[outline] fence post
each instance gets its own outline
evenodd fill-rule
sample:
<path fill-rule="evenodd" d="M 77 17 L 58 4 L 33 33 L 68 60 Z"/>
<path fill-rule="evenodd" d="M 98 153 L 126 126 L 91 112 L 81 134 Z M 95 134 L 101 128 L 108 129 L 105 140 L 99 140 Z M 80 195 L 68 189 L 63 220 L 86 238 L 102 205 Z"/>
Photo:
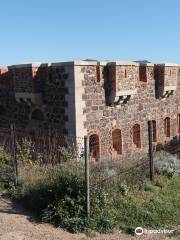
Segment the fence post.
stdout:
<path fill-rule="evenodd" d="M 154 169 L 153 156 L 153 152 L 152 137 L 152 122 L 150 119 L 148 122 L 148 135 L 149 151 L 149 166 L 150 180 L 153 181 L 154 179 Z"/>
<path fill-rule="evenodd" d="M 11 133 L 11 143 L 12 159 L 13 168 L 14 180 L 14 185 L 17 186 L 18 184 L 18 175 L 17 166 L 16 151 L 15 139 L 14 126 L 13 124 L 10 125 Z"/>
<path fill-rule="evenodd" d="M 86 135 L 84 138 L 84 149 L 85 165 L 85 177 L 86 193 L 86 209 L 87 219 L 91 218 L 90 217 L 90 188 L 89 173 L 89 165 L 88 150 L 88 138 Z"/>

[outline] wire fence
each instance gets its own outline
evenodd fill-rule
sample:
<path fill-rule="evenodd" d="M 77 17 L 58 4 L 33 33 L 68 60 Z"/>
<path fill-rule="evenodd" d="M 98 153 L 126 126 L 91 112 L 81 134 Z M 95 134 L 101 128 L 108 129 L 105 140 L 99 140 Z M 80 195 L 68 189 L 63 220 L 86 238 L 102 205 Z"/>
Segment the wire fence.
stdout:
<path fill-rule="evenodd" d="M 59 134 L 57 129 L 48 128 L 45 130 L 40 129 L 32 130 L 16 128 L 15 126 L 11 125 L 11 127 L 7 129 L 1 129 L 0 134 L 0 158 L 4 158 L 3 151 L 5 151 L 11 159 L 10 169 L 15 186 L 18 184 L 19 174 L 22 174 L 31 181 L 31 173 L 32 169 L 36 169 L 35 174 L 40 174 L 43 166 L 44 170 L 50 166 L 66 165 L 71 168 L 71 166 L 81 170 L 85 177 L 86 189 L 87 212 L 89 216 L 90 208 L 90 189 L 104 185 L 108 186 L 111 184 L 123 175 L 130 175 L 139 172 L 139 176 L 143 180 L 144 174 L 153 174 L 153 166 L 151 157 L 147 155 L 143 158 L 137 160 L 127 159 L 123 159 L 122 154 L 122 149 L 121 132 L 116 132 L 113 137 L 112 141 L 100 142 L 97 135 L 91 135 L 91 137 L 81 137 L 63 135 Z M 178 147 L 179 141 L 177 138 L 176 143 L 162 147 L 152 146 L 152 150 L 155 152 L 159 150 L 174 151 L 180 151 L 180 147 Z M 0 169 L 0 181 L 5 173 Z M 152 154 L 151 150 L 149 153 Z"/>

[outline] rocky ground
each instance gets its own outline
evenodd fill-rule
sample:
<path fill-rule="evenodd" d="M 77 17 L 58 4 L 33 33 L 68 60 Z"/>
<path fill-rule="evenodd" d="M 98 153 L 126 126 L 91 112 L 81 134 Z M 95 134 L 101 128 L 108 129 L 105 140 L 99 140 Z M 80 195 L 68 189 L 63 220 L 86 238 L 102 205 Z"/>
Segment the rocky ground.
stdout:
<path fill-rule="evenodd" d="M 101 234 L 91 234 L 91 236 L 87 236 L 84 234 L 72 234 L 65 231 L 59 228 L 55 228 L 48 224 L 41 224 L 36 222 L 34 217 L 28 212 L 23 209 L 20 205 L 13 203 L 9 200 L 2 197 L 0 197 L 0 240 L 73 240 L 85 240 L 90 239 L 90 237 L 94 240 L 128 240 L 132 239 L 133 240 L 137 239 L 148 240 L 152 239 L 153 240 L 157 239 L 161 240 L 170 239 L 178 239 L 174 237 L 169 238 L 164 235 L 155 235 L 153 234 L 144 236 L 134 237 L 129 235 L 125 235 L 119 232 L 116 232 L 112 234 L 103 235 Z"/>

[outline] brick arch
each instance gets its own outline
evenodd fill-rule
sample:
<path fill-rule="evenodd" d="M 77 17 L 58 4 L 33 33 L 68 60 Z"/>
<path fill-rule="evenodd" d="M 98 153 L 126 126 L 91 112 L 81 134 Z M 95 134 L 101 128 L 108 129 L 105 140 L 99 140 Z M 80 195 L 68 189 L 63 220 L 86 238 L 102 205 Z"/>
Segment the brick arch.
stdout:
<path fill-rule="evenodd" d="M 133 146 L 136 148 L 141 148 L 141 128 L 140 124 L 136 123 L 135 123 L 132 128 L 132 138 Z"/>
<path fill-rule="evenodd" d="M 170 124 L 171 120 L 170 117 L 166 117 L 164 120 L 164 131 L 165 137 L 170 137 L 171 132 L 171 128 Z"/>
<path fill-rule="evenodd" d="M 122 153 L 122 132 L 120 128 L 116 127 L 115 129 L 114 127 L 111 131 L 111 138 L 112 150 L 112 154 L 116 153 L 115 152 L 119 155 L 123 154 Z"/>
<path fill-rule="evenodd" d="M 88 133 L 89 141 L 89 156 L 91 160 L 95 161 L 99 161 L 100 159 L 100 146 L 101 140 L 100 133 L 97 131 L 91 131 Z"/>

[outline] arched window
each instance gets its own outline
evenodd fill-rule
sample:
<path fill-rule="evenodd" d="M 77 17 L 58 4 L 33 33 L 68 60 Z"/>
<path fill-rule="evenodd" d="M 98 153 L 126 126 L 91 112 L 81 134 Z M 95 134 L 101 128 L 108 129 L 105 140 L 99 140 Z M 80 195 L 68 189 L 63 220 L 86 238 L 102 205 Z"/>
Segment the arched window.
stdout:
<path fill-rule="evenodd" d="M 122 141 L 121 130 L 117 129 L 116 129 L 112 131 L 112 140 L 113 150 L 117 152 L 117 154 L 122 154 Z"/>
<path fill-rule="evenodd" d="M 164 120 L 164 133 L 166 137 L 170 137 L 170 118 L 168 117 L 167 116 Z"/>
<path fill-rule="evenodd" d="M 33 111 L 31 115 L 31 118 L 32 120 L 36 120 L 40 121 L 44 120 L 44 116 L 42 111 L 39 109 L 37 109 Z"/>
<path fill-rule="evenodd" d="M 100 157 L 100 149 L 99 140 L 99 136 L 96 134 L 92 134 L 91 136 L 90 134 L 89 141 L 89 149 L 90 157 L 94 160 L 98 161 Z"/>
<path fill-rule="evenodd" d="M 135 124 L 133 127 L 133 143 L 137 148 L 141 148 L 141 142 L 140 129 L 140 125 L 139 124 Z"/>
<path fill-rule="evenodd" d="M 178 114 L 177 117 L 177 131 L 179 135 L 180 133 L 180 114 Z"/>
<path fill-rule="evenodd" d="M 152 120 L 152 140 L 153 142 L 157 142 L 157 134 L 156 121 L 154 120 Z"/>

